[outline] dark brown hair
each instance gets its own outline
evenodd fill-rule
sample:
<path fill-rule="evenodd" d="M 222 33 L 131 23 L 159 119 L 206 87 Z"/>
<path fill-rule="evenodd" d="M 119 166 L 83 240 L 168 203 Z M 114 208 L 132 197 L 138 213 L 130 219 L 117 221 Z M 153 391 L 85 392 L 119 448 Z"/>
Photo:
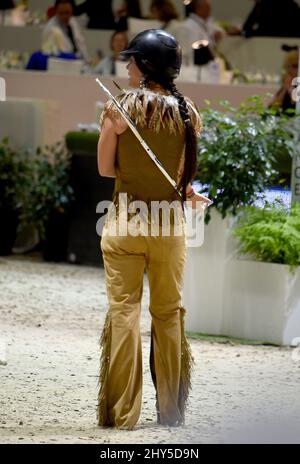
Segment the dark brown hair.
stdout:
<path fill-rule="evenodd" d="M 187 104 L 183 95 L 177 88 L 174 82 L 171 82 L 166 85 L 166 87 L 178 101 L 179 109 L 182 119 L 185 125 L 186 136 L 185 155 L 185 159 L 183 173 L 178 187 L 182 189 L 182 201 L 186 201 L 186 189 L 188 184 L 193 181 L 196 174 L 197 168 L 197 138 L 194 126 L 193 126 Z"/>

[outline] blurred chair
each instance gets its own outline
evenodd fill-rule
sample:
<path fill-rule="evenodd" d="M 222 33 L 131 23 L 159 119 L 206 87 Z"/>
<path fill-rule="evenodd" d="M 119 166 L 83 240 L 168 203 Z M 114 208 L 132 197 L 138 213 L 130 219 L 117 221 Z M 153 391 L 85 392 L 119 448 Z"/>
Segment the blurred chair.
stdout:
<path fill-rule="evenodd" d="M 180 74 L 177 79 L 178 81 L 191 82 L 197 82 L 198 80 L 198 70 L 196 66 L 190 66 L 182 65 L 180 72 Z"/>
<path fill-rule="evenodd" d="M 118 60 L 115 62 L 116 76 L 126 78 L 128 78 L 127 65 L 129 63 L 122 61 Z"/>
<path fill-rule="evenodd" d="M 162 28 L 162 24 L 160 21 L 156 20 L 141 19 L 137 18 L 129 17 L 128 20 L 128 32 L 130 36 L 133 36 L 145 30 L 152 29 L 158 29 Z"/>
<path fill-rule="evenodd" d="M 6 84 L 5 79 L 0 77 L 0 101 L 6 101 Z"/>
<path fill-rule="evenodd" d="M 55 74 L 73 74 L 77 75 L 81 74 L 81 72 L 83 65 L 83 61 L 81 60 L 67 60 L 56 58 L 49 58 L 48 63 L 48 73 Z"/>

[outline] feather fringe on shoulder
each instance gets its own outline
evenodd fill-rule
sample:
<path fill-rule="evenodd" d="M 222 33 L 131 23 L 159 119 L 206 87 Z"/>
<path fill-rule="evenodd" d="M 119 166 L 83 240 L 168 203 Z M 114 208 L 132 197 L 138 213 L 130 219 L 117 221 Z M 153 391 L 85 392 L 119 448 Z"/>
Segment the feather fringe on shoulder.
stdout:
<path fill-rule="evenodd" d="M 149 90 L 140 89 L 126 91 L 116 97 L 117 100 L 128 113 L 135 123 L 137 125 L 143 128 L 146 127 L 157 133 L 162 129 L 168 128 L 171 134 L 182 133 L 184 130 L 184 124 L 180 114 L 177 99 L 171 95 L 165 95 L 153 92 Z M 185 98 L 189 111 L 191 119 L 196 131 L 198 137 L 202 129 L 202 120 L 198 111 L 191 99 Z M 109 100 L 105 105 L 100 118 L 100 130 L 106 116 L 113 120 L 118 120 L 121 116 L 113 101 Z"/>

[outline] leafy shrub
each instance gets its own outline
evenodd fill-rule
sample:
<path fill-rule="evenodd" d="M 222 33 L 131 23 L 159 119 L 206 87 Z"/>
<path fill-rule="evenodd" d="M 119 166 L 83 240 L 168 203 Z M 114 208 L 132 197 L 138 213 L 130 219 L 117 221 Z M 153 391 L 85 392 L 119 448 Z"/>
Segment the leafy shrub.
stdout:
<path fill-rule="evenodd" d="M 198 170 L 196 178 L 203 186 L 202 193 L 206 192 L 214 201 L 214 206 L 221 214 L 223 218 L 229 213 L 236 215 L 240 207 L 253 204 L 257 197 L 257 193 L 262 193 L 268 186 L 278 178 L 278 173 L 275 169 L 278 159 L 284 157 L 292 161 L 292 157 L 300 153 L 299 117 L 292 118 L 286 115 L 280 115 L 272 109 L 266 109 L 266 102 L 260 97 L 253 97 L 248 99 L 237 108 L 232 108 L 227 101 L 219 102 L 225 111 L 218 111 L 211 108 L 208 101 L 208 108 L 201 111 L 204 125 L 204 129 L 199 141 Z M 207 223 L 210 219 L 209 209 L 206 218 Z"/>
<path fill-rule="evenodd" d="M 65 149 L 63 142 L 59 142 L 47 147 L 39 148 L 31 157 L 31 171 L 32 181 L 24 195 L 22 209 L 22 219 L 24 224 L 32 224 L 36 226 L 42 239 L 45 237 L 45 231 L 47 222 L 54 212 L 66 212 L 73 198 L 73 190 L 70 184 L 69 174 L 70 166 L 70 159 Z"/>
<path fill-rule="evenodd" d="M 21 208 L 21 201 L 23 193 L 27 188 L 30 175 L 30 165 L 28 162 L 28 153 L 24 150 L 16 150 L 11 147 L 8 138 L 4 138 L 0 144 L 0 209 L 9 209 L 18 212 Z"/>
<path fill-rule="evenodd" d="M 300 205 L 297 203 L 289 210 L 281 204 L 268 205 L 263 209 L 252 206 L 245 208 L 242 215 L 238 218 L 233 234 L 239 239 L 239 253 L 252 256 L 259 261 L 286 264 L 290 266 L 291 270 L 300 265 Z"/>

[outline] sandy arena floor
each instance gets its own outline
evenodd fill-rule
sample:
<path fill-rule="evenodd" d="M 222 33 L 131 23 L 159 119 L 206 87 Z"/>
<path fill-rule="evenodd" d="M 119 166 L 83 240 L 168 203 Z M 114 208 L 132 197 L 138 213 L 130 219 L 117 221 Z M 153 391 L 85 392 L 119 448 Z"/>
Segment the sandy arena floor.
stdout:
<path fill-rule="evenodd" d="M 107 308 L 104 274 L 103 269 L 62 265 L 47 264 L 34 260 L 14 257 L 0 260 L 0 443 L 164 443 L 168 444 L 181 443 L 275 442 L 300 443 L 300 356 L 294 356 L 291 348 L 221 344 L 197 340 L 190 340 L 196 364 L 193 380 L 193 389 L 184 427 L 172 428 L 156 425 L 155 396 L 148 365 L 150 320 L 148 314 L 148 288 L 145 280 L 141 329 L 143 340 L 144 374 L 143 407 L 140 420 L 134 431 L 120 431 L 113 429 L 102 429 L 96 425 L 97 377 L 99 365 L 99 337 Z"/>

